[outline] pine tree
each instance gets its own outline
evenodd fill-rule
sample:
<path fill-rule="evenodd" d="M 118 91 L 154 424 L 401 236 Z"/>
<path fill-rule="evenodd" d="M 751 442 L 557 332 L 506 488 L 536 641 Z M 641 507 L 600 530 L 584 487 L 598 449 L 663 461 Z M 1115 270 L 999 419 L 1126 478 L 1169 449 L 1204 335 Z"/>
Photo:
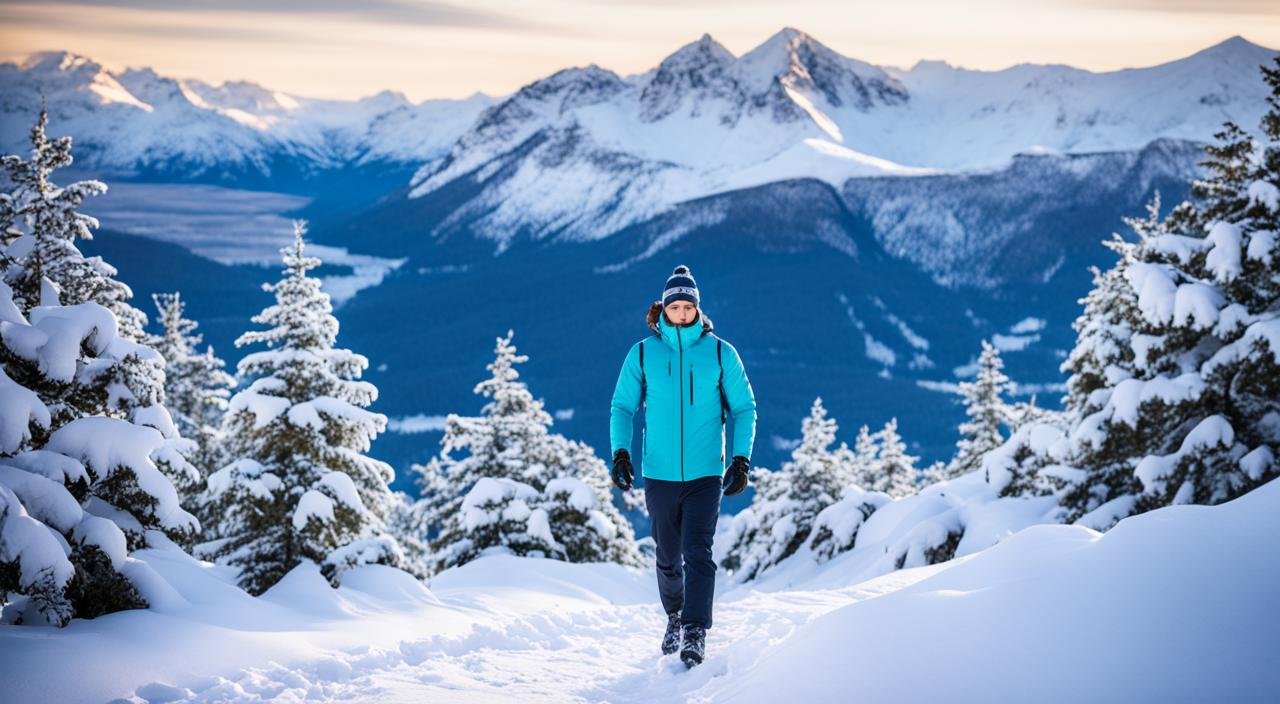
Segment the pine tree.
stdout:
<path fill-rule="evenodd" d="M 389 465 L 366 456 L 373 438 L 386 427 L 386 416 L 365 409 L 377 398 L 377 387 L 358 378 L 369 363 L 364 356 L 334 346 L 339 327 L 328 296 L 308 273 L 322 262 L 305 254 L 305 223 L 296 221 L 292 244 L 281 249 L 285 267 L 282 280 L 262 287 L 275 295 L 275 303 L 251 319 L 267 329 L 246 332 L 235 341 L 237 346 L 263 343 L 268 349 L 247 354 L 238 364 L 238 375 L 254 381 L 231 398 L 224 423 L 228 455 L 234 461 L 210 475 L 205 501 L 217 521 L 212 527 L 213 539 L 201 547 L 201 553 L 240 569 L 240 584 L 252 593 L 261 594 L 305 558 L 321 564 L 323 573 L 336 586 L 344 570 L 362 563 L 400 564 L 402 549 L 386 531 L 385 522 L 395 500 L 388 486 L 394 475 Z"/>
<path fill-rule="evenodd" d="M 527 355 L 518 354 L 509 331 L 505 338 L 497 338 L 494 361 L 487 366 L 492 376 L 475 386 L 475 393 L 489 399 L 478 417 L 447 416 L 441 452 L 425 465 L 414 465 L 424 495 L 420 509 L 427 532 L 433 537 L 430 543 L 433 572 L 459 565 L 494 550 L 575 561 L 610 561 L 633 565 L 639 563 L 633 529 L 613 504 L 608 469 L 588 446 L 549 432 L 553 420 L 520 379 L 515 365 L 527 361 Z"/>
<path fill-rule="evenodd" d="M 859 428 L 852 454 L 852 463 L 849 471 L 851 484 L 861 487 L 870 487 L 878 482 L 875 474 L 877 470 L 877 457 L 879 452 L 878 435 L 870 432 L 869 427 L 864 424 Z"/>
<path fill-rule="evenodd" d="M 166 404 L 181 435 L 195 442 L 195 449 L 186 457 L 199 472 L 198 481 L 184 481 L 185 477 L 173 477 L 182 495 L 193 500 L 203 488 L 205 477 L 223 465 L 222 440 L 219 428 L 231 389 L 235 384 L 234 378 L 224 371 L 225 362 L 214 355 L 211 346 L 202 353 L 196 352 L 203 336 L 196 332 L 197 322 L 184 318 L 184 304 L 178 293 L 153 295 L 162 332 L 149 338 L 150 345 L 165 359 L 165 394 Z"/>
<path fill-rule="evenodd" d="M 832 450 L 837 428 L 835 420 L 829 418 L 820 398 L 816 398 L 802 426 L 802 439 L 787 462 L 776 472 L 761 471 L 752 505 L 735 516 L 730 534 L 731 545 L 721 563 L 741 581 L 749 580 L 795 553 L 809 539 L 817 514 L 838 501 L 851 486 L 852 474 L 850 468 L 854 455 L 844 443 Z"/>
<path fill-rule="evenodd" d="M 77 210 L 86 198 L 106 192 L 106 184 L 92 179 L 59 186 L 51 179 L 54 170 L 72 164 L 72 137 L 66 136 L 52 140 L 47 137 L 47 112 L 43 105 L 30 134 L 32 148 L 29 159 L 9 154 L 0 159 L 13 190 L 9 193 L 6 220 L 25 227 L 14 228 L 4 280 L 11 287 L 15 303 L 24 316 L 39 305 L 73 305 L 89 302 L 99 303 L 115 315 L 118 335 L 129 342 L 145 343 L 146 315 L 129 303 L 133 293 L 127 285 L 113 278 L 118 271 L 99 257 L 85 257 L 76 246 L 77 239 L 92 239 L 92 229 L 98 227 L 98 220 Z M 110 368 L 113 382 L 118 385 L 106 401 L 115 414 L 127 417 L 137 414 L 136 422 L 153 426 L 173 438 L 158 407 L 163 403 L 163 360 L 145 345 Z"/>
<path fill-rule="evenodd" d="M 918 457 L 906 454 L 906 446 L 897 430 L 897 420 L 893 417 L 878 434 L 879 449 L 871 474 L 871 485 L 863 487 L 870 490 L 883 492 L 895 498 L 900 498 L 914 493 L 917 487 L 918 471 L 916 464 Z"/>
<path fill-rule="evenodd" d="M 0 430 L 0 597 L 14 605 L 6 620 L 66 625 L 72 617 L 92 617 L 113 611 L 147 606 L 137 588 L 120 571 L 129 550 L 148 546 L 148 531 L 157 530 L 181 544 L 190 544 L 200 527 L 197 521 L 180 507 L 177 492 L 157 466 L 174 449 L 157 429 L 107 415 L 111 370 L 126 356 L 140 352 L 137 344 L 117 337 L 113 314 L 96 303 L 60 306 L 53 294 L 23 316 L 7 284 L 0 283 Z"/>
<path fill-rule="evenodd" d="M 1085 300 L 1085 312 L 1077 322 L 1078 343 L 1063 368 L 1073 373 L 1068 383 L 1067 412 L 1060 426 L 1033 422 L 1003 446 L 987 464 L 993 481 L 1006 493 L 1053 493 L 1061 497 L 1066 517 L 1103 530 L 1129 514 L 1175 503 L 1219 504 L 1277 475 L 1276 453 L 1280 450 L 1280 253 L 1275 227 L 1280 209 L 1280 144 L 1268 129 L 1280 120 L 1280 72 L 1262 69 L 1273 91 L 1263 127 L 1269 141 L 1261 151 L 1250 136 L 1228 123 L 1205 163 L 1211 175 L 1192 188 L 1197 201 L 1182 204 L 1162 220 L 1156 199 L 1145 220 L 1130 220 L 1138 241 L 1107 243 L 1121 256 L 1111 271 L 1095 275 L 1095 288 Z"/>
<path fill-rule="evenodd" d="M 998 349 L 983 339 L 977 376 L 973 382 L 964 382 L 959 385 L 961 394 L 964 398 L 968 420 L 959 427 L 962 438 L 957 443 L 957 453 L 948 465 L 943 478 L 954 478 L 976 470 L 981 466 L 982 457 L 1003 442 L 1001 426 L 1010 424 L 1010 409 L 1003 397 L 1012 390 L 1010 380 L 1002 371 L 1003 364 Z"/>
<path fill-rule="evenodd" d="M 163 359 L 134 333 L 141 314 L 128 305 L 129 288 L 110 278 L 116 272 L 98 258 L 85 258 L 76 247 L 76 238 L 87 238 L 97 221 L 75 210 L 85 197 L 106 190 L 100 182 L 82 182 L 59 188 L 50 178 L 54 169 L 71 163 L 70 137 L 49 141 L 44 133 L 48 117 L 43 111 L 31 134 L 33 147 L 29 160 L 12 154 L 0 158 L 11 189 L 0 202 L 2 280 L 0 284 L 0 354 L 5 390 L 0 466 L 8 492 L 4 507 L 3 590 L 27 595 L 17 618 L 63 624 L 73 616 L 91 616 L 146 604 L 137 590 L 119 570 L 129 551 L 150 545 L 150 531 L 160 531 L 181 545 L 190 545 L 201 527 L 181 506 L 176 491 L 165 475 L 178 476 L 195 471 L 181 454 L 187 449 L 163 403 Z M 58 551 L 25 552 L 14 543 L 12 530 L 29 532 L 34 520 L 48 536 L 62 534 Z M 44 574 L 39 589 L 28 577 Z"/>
<path fill-rule="evenodd" d="M 98 227 L 97 219 L 77 211 L 85 198 L 105 193 L 108 187 L 100 181 L 88 179 L 60 187 L 51 180 L 52 171 L 72 163 L 72 137 L 66 136 L 52 140 L 47 138 L 47 112 L 42 103 L 37 122 L 31 131 L 32 157 L 26 161 L 17 155 L 6 155 L 2 161 L 14 190 L 10 196 L 14 220 L 27 222 L 29 241 L 21 245 L 25 266 L 7 273 L 6 281 L 12 288 L 15 302 L 24 313 L 42 302 L 42 281 L 48 280 L 62 305 L 71 305 L 91 301 L 101 304 L 116 314 L 120 336 L 137 343 L 144 340 L 145 315 L 127 302 L 133 297 L 129 287 L 113 278 L 118 271 L 98 257 L 85 257 L 75 245 L 77 239 L 92 240 L 92 229 Z"/>

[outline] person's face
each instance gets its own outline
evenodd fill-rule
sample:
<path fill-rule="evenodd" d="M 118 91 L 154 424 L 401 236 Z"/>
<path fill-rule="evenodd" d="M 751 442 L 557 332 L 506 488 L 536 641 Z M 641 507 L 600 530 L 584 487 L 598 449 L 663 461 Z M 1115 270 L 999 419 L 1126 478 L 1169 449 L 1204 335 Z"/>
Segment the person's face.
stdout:
<path fill-rule="evenodd" d="M 673 302 L 665 307 L 665 311 L 668 319 L 677 325 L 685 325 L 691 322 L 694 318 L 696 314 L 697 308 L 691 301 L 673 301 Z"/>

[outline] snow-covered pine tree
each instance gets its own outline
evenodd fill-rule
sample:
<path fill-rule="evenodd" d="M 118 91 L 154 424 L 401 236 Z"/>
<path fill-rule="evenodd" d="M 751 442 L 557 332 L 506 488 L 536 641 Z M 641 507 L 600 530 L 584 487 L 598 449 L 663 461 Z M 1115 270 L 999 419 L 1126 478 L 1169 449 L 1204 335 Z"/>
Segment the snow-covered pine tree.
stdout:
<path fill-rule="evenodd" d="M 180 543 L 190 543 L 200 526 L 181 506 L 175 489 L 153 460 L 168 449 L 166 438 L 154 428 L 107 416 L 111 367 L 138 350 L 138 344 L 117 336 L 112 312 L 93 302 L 61 307 L 52 291 L 25 315 L 17 306 L 8 285 L 0 282 L 0 409 L 0 537 L 0 601 L 8 602 L 3 621 L 66 624 L 73 616 L 92 617 L 113 611 L 147 606 L 137 588 L 121 573 L 128 551 L 149 544 L 148 531 L 159 530 Z"/>
<path fill-rule="evenodd" d="M 275 295 L 275 303 L 251 319 L 267 329 L 246 332 L 236 340 L 236 346 L 263 343 L 268 349 L 247 354 L 238 364 L 238 375 L 253 382 L 232 397 L 224 422 L 228 455 L 234 461 L 210 475 L 205 503 L 217 520 L 211 527 L 212 539 L 200 547 L 200 553 L 240 569 L 240 584 L 254 595 L 264 592 L 305 558 L 320 564 L 325 575 L 336 586 L 344 570 L 363 563 L 400 564 L 401 546 L 386 532 L 385 521 L 395 499 L 388 486 L 394 476 L 390 465 L 367 456 L 372 439 L 386 427 L 386 417 L 365 409 L 377 398 L 377 388 L 358 378 L 369 363 L 364 356 L 334 346 L 339 327 L 328 296 L 307 272 L 320 265 L 320 260 L 305 254 L 305 222 L 295 221 L 293 242 L 281 250 L 285 267 L 282 280 L 262 287 Z"/>
<path fill-rule="evenodd" d="M 895 498 L 901 498 L 915 492 L 917 488 L 918 469 L 916 464 L 920 458 L 906 454 L 906 446 L 897 430 L 897 422 L 896 417 L 888 421 L 882 430 L 878 432 L 878 452 L 870 475 L 871 483 L 866 489 L 883 492 Z"/>
<path fill-rule="evenodd" d="M 978 372 L 973 382 L 963 382 L 958 386 L 965 402 L 967 420 L 958 427 L 962 437 L 957 443 L 957 452 L 947 467 L 944 478 L 954 478 L 976 470 L 981 466 L 982 457 L 1004 441 L 1000 427 L 1010 425 L 1009 407 L 1004 398 L 1012 389 L 1011 380 L 1002 372 L 1003 362 L 997 348 L 984 338 L 978 362 Z"/>
<path fill-rule="evenodd" d="M 844 443 L 832 450 L 837 428 L 836 420 L 828 418 L 820 397 L 812 404 L 810 413 L 802 423 L 802 439 L 787 462 L 776 472 L 761 471 L 752 505 L 735 516 L 729 534 L 730 546 L 720 563 L 740 581 L 749 580 L 790 556 L 810 537 L 814 522 L 819 513 L 839 500 L 851 486 L 853 454 Z"/>
<path fill-rule="evenodd" d="M 401 546 L 403 558 L 399 567 L 422 580 L 431 575 L 430 560 L 430 551 L 427 539 L 428 528 L 425 515 L 425 503 L 414 499 L 404 492 L 395 491 L 393 503 L 386 521 L 387 529 Z"/>
<path fill-rule="evenodd" d="M 225 370 L 225 362 L 214 355 L 210 346 L 202 353 L 197 351 L 203 336 L 196 332 L 197 323 L 184 317 L 184 304 L 179 293 L 153 294 L 162 332 L 149 338 L 149 343 L 165 360 L 165 403 L 181 436 L 195 442 L 195 448 L 186 457 L 199 472 L 198 481 L 192 481 L 190 475 L 171 477 L 188 506 L 193 506 L 196 495 L 203 490 L 205 477 L 224 465 L 220 426 L 235 379 Z"/>
<path fill-rule="evenodd" d="M 195 471 L 181 455 L 187 448 L 163 405 L 163 360 L 155 350 L 138 342 L 139 336 L 120 334 L 118 314 L 123 316 L 126 333 L 144 316 L 127 304 L 128 288 L 110 278 L 115 271 L 98 258 L 85 259 L 74 243 L 97 222 L 75 210 L 83 198 L 106 188 L 98 182 L 81 182 L 61 189 L 49 179 L 53 169 L 70 163 L 70 137 L 50 142 L 45 135 L 44 111 L 32 132 L 33 148 L 30 161 L 11 154 L 0 159 L 12 189 L 4 199 L 3 295 L 0 304 L 0 360 L 19 405 L 2 407 L 16 410 L 18 432 L 11 434 L 0 456 L 15 503 L 8 503 L 8 516 L 20 524 L 18 507 L 62 535 L 62 546 L 75 574 L 63 586 L 61 606 L 36 598 L 15 609 L 58 624 L 73 616 L 89 616 L 146 604 L 119 570 L 128 551 L 150 544 L 149 531 L 161 531 L 180 544 L 191 544 L 200 524 L 179 505 L 177 494 L 165 473 L 181 474 Z M 57 518 L 43 512 L 61 504 Z M 23 288 L 19 296 L 8 282 Z M 41 475 L 49 485 L 27 475 Z"/>
<path fill-rule="evenodd" d="M 92 229 L 98 227 L 98 220 L 77 210 L 86 198 L 104 193 L 107 185 L 97 180 L 78 181 L 61 187 L 52 180 L 54 170 L 72 164 L 70 135 L 51 140 L 47 137 L 47 112 L 42 104 L 38 118 L 30 133 L 32 147 L 29 160 L 16 155 L 6 155 L 0 160 L 12 189 L 7 200 L 13 227 L 3 279 L 12 288 L 14 301 L 24 315 L 39 305 L 74 305 L 93 301 L 109 309 L 116 318 L 118 335 L 129 342 L 146 343 L 146 314 L 129 304 L 133 291 L 115 278 L 117 270 L 99 257 L 85 257 L 76 246 L 77 239 L 92 239 Z M 111 413 L 160 430 L 171 443 L 165 454 L 176 458 L 166 470 L 175 476 L 187 473 L 191 467 L 178 456 L 187 445 L 178 436 L 163 407 L 164 361 L 145 343 L 110 368 L 112 392 L 106 400 Z"/>
<path fill-rule="evenodd" d="M 612 561 L 634 566 L 640 562 L 631 526 L 612 503 L 611 482 L 605 465 L 588 446 L 549 432 L 553 420 L 520 379 L 515 365 L 528 360 L 512 345 L 513 330 L 497 340 L 494 361 L 486 366 L 492 376 L 476 385 L 475 393 L 489 399 L 478 417 L 448 416 L 441 452 L 425 465 L 413 465 L 423 492 L 421 508 L 431 540 L 432 568 L 435 572 L 470 561 L 485 552 L 496 550 L 577 561 Z"/>
<path fill-rule="evenodd" d="M 850 483 L 859 487 L 870 487 L 876 483 L 877 457 L 879 452 L 878 441 L 878 435 L 870 431 L 866 424 L 859 427 L 852 453 L 852 464 L 849 471 Z"/>
<path fill-rule="evenodd" d="M 1121 255 L 1114 268 L 1096 278 L 1079 321 L 1077 346 L 1063 367 L 1070 372 L 1065 427 L 1032 422 L 990 458 L 991 480 L 1005 493 L 1059 493 L 1067 518 L 1104 530 L 1126 515 L 1173 503 L 1217 503 L 1232 498 L 1275 476 L 1280 448 L 1280 250 L 1275 229 L 1280 214 L 1280 68 L 1262 69 L 1271 88 L 1270 110 L 1262 125 L 1268 142 L 1260 151 L 1252 137 L 1230 124 L 1219 134 L 1220 142 L 1209 150 L 1208 177 L 1192 186 L 1198 201 L 1185 203 L 1161 220 L 1156 199 L 1146 220 L 1129 220 L 1139 239 L 1131 244 L 1116 238 L 1109 245 Z"/>

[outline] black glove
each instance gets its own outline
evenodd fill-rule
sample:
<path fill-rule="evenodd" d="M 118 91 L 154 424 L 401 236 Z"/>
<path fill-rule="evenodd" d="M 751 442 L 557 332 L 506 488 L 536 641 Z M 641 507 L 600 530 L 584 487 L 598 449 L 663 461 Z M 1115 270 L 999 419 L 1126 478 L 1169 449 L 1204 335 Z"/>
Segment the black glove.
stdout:
<path fill-rule="evenodd" d="M 739 493 L 745 489 L 748 484 L 750 462 L 746 457 L 738 455 L 733 457 L 732 462 L 723 478 L 724 494 L 727 496 Z"/>
<path fill-rule="evenodd" d="M 625 449 L 619 449 L 614 453 L 613 460 L 613 467 L 611 475 L 613 483 L 621 490 L 625 491 L 631 488 L 633 479 L 633 466 L 629 456 L 629 452 Z"/>

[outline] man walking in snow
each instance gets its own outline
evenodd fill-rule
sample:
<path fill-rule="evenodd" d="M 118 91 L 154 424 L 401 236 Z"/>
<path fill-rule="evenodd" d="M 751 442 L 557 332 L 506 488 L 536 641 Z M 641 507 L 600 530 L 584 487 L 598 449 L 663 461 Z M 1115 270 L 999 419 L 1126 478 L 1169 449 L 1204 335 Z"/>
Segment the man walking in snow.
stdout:
<path fill-rule="evenodd" d="M 633 433 L 633 415 L 643 405 L 646 423 L 642 434 L 642 473 L 656 551 L 656 569 L 660 600 L 669 618 L 661 645 L 663 654 L 679 653 L 688 668 L 703 661 L 706 630 L 711 627 L 716 565 L 712 557 L 712 543 L 719 513 L 721 490 L 727 495 L 737 494 L 746 488 L 756 425 L 756 402 L 737 349 L 714 334 L 712 322 L 700 308 L 699 290 L 687 266 L 678 266 L 667 280 L 661 300 L 652 303 L 645 319 L 652 333 L 633 345 L 626 355 L 613 393 L 610 423 L 614 484 L 624 491 L 632 487 L 633 473 L 630 450 Z M 725 420 L 730 415 L 734 416 L 733 459 L 725 470 Z"/>

